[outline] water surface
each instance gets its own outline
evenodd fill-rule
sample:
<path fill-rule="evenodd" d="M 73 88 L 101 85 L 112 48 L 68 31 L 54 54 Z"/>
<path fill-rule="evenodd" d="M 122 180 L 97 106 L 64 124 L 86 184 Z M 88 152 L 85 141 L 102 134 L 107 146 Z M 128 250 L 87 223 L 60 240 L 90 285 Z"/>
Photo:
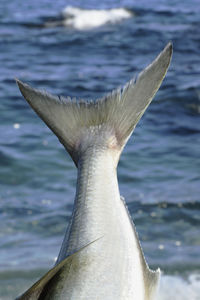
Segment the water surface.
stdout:
<path fill-rule="evenodd" d="M 89 99 L 97 99 L 131 79 L 155 58 L 169 40 L 173 41 L 174 49 L 173 61 L 160 90 L 129 141 L 120 160 L 118 171 L 121 193 L 125 198 L 137 228 L 147 261 L 152 268 L 160 267 L 163 271 L 159 299 L 199 299 L 200 291 L 200 237 L 199 233 L 200 227 L 200 83 L 200 50 L 199 21 L 200 5 L 198 0 L 184 1 L 147 1 L 133 2 L 128 0 L 120 1 L 99 1 L 49 1 L 21 2 L 14 0 L 0 3 L 0 184 L 0 300 L 13 299 L 27 288 L 53 265 L 58 254 L 66 227 L 73 207 L 76 179 L 76 170 L 70 158 L 56 138 L 23 100 L 14 81 L 15 76 L 29 83 L 33 86 L 56 94 Z M 116 22 L 111 21 L 100 27 L 82 28 L 77 29 L 73 26 L 62 26 L 62 12 L 67 5 L 87 9 L 108 10 L 115 7 L 130 11 L 131 16 Z"/>

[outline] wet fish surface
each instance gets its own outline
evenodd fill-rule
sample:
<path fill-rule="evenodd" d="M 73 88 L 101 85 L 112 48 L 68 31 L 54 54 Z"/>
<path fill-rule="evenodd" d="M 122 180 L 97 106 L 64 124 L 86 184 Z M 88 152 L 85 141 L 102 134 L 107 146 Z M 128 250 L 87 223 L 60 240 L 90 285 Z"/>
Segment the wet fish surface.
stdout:
<path fill-rule="evenodd" d="M 126 205 L 120 195 L 117 177 L 117 167 L 121 152 L 137 124 L 159 88 L 170 64 L 173 46 L 169 43 L 156 59 L 138 76 L 137 80 L 131 80 L 123 89 L 119 89 L 96 101 L 92 102 L 72 100 L 69 98 L 57 97 L 35 89 L 17 80 L 18 85 L 23 96 L 34 110 L 55 134 L 71 156 L 78 170 L 77 186 L 73 212 L 70 224 L 66 233 L 55 267 L 51 270 L 18 299 L 49 299 L 53 300 L 78 299 L 101 299 L 108 300 L 121 299 L 150 300 L 154 299 L 160 274 L 160 270 L 154 271 L 150 270 L 145 260 L 135 227 L 129 215 Z"/>

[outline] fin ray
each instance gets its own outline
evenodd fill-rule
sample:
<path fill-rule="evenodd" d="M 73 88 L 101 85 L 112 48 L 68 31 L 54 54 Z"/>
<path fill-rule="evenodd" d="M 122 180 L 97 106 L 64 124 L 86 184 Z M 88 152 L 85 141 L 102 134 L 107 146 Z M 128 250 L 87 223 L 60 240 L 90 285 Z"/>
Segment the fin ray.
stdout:
<path fill-rule="evenodd" d="M 111 135 L 115 136 L 120 153 L 139 120 L 150 103 L 161 84 L 170 63 L 172 52 L 172 45 L 169 43 L 156 59 L 142 72 L 139 75 L 136 81 L 132 80 L 122 89 L 116 90 L 105 97 L 94 102 L 72 100 L 68 98 L 59 97 L 48 94 L 32 88 L 28 85 L 18 80 L 16 81 L 22 94 L 29 104 L 47 125 L 57 136 L 60 141 L 70 154 L 76 165 L 78 161 L 80 153 L 80 147 L 81 141 L 85 140 L 85 135 L 94 135 L 99 136 L 107 130 Z"/>
<path fill-rule="evenodd" d="M 51 269 L 34 284 L 22 295 L 15 299 L 18 300 L 39 300 L 42 293 L 45 287 L 48 283 L 49 281 L 53 279 L 54 276 L 64 267 L 68 266 L 76 259 L 77 255 L 92 244 L 96 242 L 100 239 L 103 237 L 101 237 L 93 241 L 67 257 L 58 264 L 56 265 Z"/>
<path fill-rule="evenodd" d="M 142 248 L 137 231 L 131 216 L 128 209 L 127 205 L 123 196 L 120 196 L 120 198 L 122 202 L 124 205 L 126 212 L 131 224 L 132 224 L 133 232 L 134 235 L 137 242 L 137 247 L 139 251 L 140 255 L 140 259 L 142 267 L 143 273 L 144 282 L 145 290 L 145 300 L 149 300 L 154 299 L 154 298 L 156 294 L 160 277 L 160 273 L 161 273 L 159 268 L 156 270 L 155 271 L 150 269 L 144 255 Z"/>

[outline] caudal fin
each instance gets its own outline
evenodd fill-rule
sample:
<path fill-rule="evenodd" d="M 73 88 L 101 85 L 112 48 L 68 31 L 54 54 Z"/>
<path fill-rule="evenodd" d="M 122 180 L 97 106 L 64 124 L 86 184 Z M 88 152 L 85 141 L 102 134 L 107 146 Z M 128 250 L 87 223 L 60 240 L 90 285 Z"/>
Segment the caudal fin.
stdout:
<path fill-rule="evenodd" d="M 79 101 L 69 98 L 58 97 L 35 89 L 17 79 L 17 83 L 22 94 L 29 104 L 47 125 L 57 136 L 61 142 L 70 154 L 76 165 L 80 156 L 82 147 L 87 147 L 90 143 L 94 143 L 94 140 L 99 143 L 104 142 L 107 147 L 117 147 L 121 152 L 129 137 L 159 88 L 166 73 L 170 63 L 172 52 L 172 46 L 170 42 L 153 62 L 142 72 L 139 75 L 136 81 L 132 80 L 126 84 L 124 88 L 116 90 L 109 94 L 105 97 L 94 102 L 83 101 Z M 96 138 L 93 137 L 98 137 L 98 142 Z M 108 139 L 106 144 L 105 139 Z"/>

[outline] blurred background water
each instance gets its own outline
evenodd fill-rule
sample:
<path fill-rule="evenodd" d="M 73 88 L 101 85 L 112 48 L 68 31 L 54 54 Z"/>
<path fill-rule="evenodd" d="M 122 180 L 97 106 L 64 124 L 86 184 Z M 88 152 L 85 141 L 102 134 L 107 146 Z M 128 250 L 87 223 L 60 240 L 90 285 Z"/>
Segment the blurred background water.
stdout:
<path fill-rule="evenodd" d="M 13 299 L 26 289 L 53 265 L 58 254 L 67 224 L 72 211 L 76 180 L 76 170 L 71 160 L 57 139 L 28 106 L 22 98 L 14 81 L 15 76 L 36 87 L 57 94 L 96 99 L 132 78 L 155 58 L 169 40 L 173 41 L 174 51 L 172 63 L 162 86 L 155 99 L 140 122 L 124 151 L 119 164 L 118 173 L 121 193 L 125 198 L 137 228 L 147 261 L 152 268 L 160 267 L 163 272 L 158 299 L 200 299 L 200 111 L 200 0 L 167 0 L 139 1 L 121 0 L 117 2 L 113 0 L 91 1 L 53 1 L 47 0 L 39 1 L 1 0 L 0 5 L 0 196 L 0 300 Z M 113 15 L 111 8 L 117 8 L 117 14 Z M 89 9 L 97 9 L 91 17 Z"/>

